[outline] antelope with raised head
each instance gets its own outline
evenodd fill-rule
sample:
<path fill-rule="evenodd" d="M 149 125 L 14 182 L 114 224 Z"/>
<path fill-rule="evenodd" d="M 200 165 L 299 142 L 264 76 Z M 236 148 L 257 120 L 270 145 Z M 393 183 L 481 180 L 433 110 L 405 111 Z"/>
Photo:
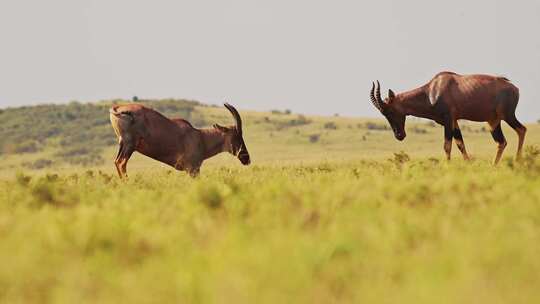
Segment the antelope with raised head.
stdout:
<path fill-rule="evenodd" d="M 448 161 L 451 155 L 452 139 L 454 139 L 465 160 L 469 159 L 458 123 L 459 119 L 488 123 L 494 140 L 499 144 L 494 161 L 494 165 L 498 163 L 507 144 L 501 128 L 501 121 L 505 121 L 518 133 L 518 139 L 517 160 L 521 158 L 523 144 L 527 128 L 516 119 L 515 112 L 519 97 L 519 89 L 510 82 L 507 78 L 487 75 L 461 75 L 451 72 L 441 72 L 425 85 L 407 92 L 396 94 L 391 90 L 388 91 L 388 96 L 384 101 L 381 97 L 379 81 L 376 86 L 374 82 L 370 94 L 370 98 L 374 106 L 386 117 L 392 128 L 396 139 L 401 141 L 406 137 L 405 126 L 406 115 L 410 115 L 430 119 L 444 126 L 444 148 Z"/>
<path fill-rule="evenodd" d="M 224 105 L 231 113 L 235 121 L 235 125 L 225 126 L 214 124 L 212 128 L 199 129 L 195 128 L 187 121 L 183 119 L 170 119 L 152 109 L 139 104 L 113 105 L 109 110 L 111 123 L 119 141 L 119 150 L 114 162 L 118 173 L 121 178 L 127 175 L 127 163 L 133 152 L 135 151 L 171 166 L 178 170 L 186 171 L 193 177 L 198 175 L 203 161 L 222 152 L 228 152 L 236 156 L 243 165 L 250 165 L 250 156 L 243 138 L 242 127 L 242 121 L 239 113 L 232 105 L 225 103 Z"/>

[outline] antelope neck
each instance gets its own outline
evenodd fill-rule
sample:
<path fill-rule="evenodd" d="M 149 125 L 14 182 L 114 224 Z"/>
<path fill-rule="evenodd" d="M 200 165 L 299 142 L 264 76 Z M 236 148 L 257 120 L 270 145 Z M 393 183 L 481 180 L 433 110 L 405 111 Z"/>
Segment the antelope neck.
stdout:
<path fill-rule="evenodd" d="M 204 159 L 207 159 L 216 155 L 222 152 L 225 152 L 226 150 L 224 146 L 225 138 L 225 134 L 217 130 L 213 129 L 201 129 L 202 140 L 204 147 Z"/>
<path fill-rule="evenodd" d="M 431 119 L 433 119 L 435 115 L 433 109 L 433 105 L 429 101 L 428 96 L 426 92 L 424 86 L 416 89 L 406 92 L 399 94 L 396 98 L 396 104 L 395 108 L 400 112 L 405 115 L 409 115 Z"/>

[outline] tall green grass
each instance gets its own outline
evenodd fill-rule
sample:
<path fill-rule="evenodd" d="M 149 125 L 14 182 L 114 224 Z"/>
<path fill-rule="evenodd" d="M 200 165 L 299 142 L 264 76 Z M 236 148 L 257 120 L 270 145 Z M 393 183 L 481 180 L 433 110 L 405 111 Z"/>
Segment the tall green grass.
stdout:
<path fill-rule="evenodd" d="M 499 167 L 492 167 L 487 160 L 446 162 L 427 158 L 407 159 L 406 154 L 398 154 L 389 160 L 316 161 L 303 165 L 209 166 L 197 180 L 183 174 L 162 169 L 135 169 L 126 182 L 109 173 L 79 170 L 69 173 L 30 174 L 22 173 L 0 181 L 0 302 L 5 303 L 532 303 L 540 297 L 540 196 L 539 167 L 535 150 L 530 148 L 523 164 L 507 160 Z"/>
<path fill-rule="evenodd" d="M 231 155 L 222 154 L 204 163 L 198 180 L 135 153 L 128 165 L 129 180 L 118 180 L 112 161 L 117 151 L 114 134 L 106 119 L 109 103 L 18 108 L 2 111 L 5 122 L 0 129 L 0 248 L 0 303 L 532 303 L 540 297 L 540 149 L 540 124 L 529 124 L 524 162 L 513 162 L 517 140 L 514 131 L 503 126 L 509 144 L 499 168 L 489 165 L 497 147 L 484 125 L 460 123 L 468 150 L 476 160 L 465 163 L 454 147 L 452 163 L 444 160 L 442 127 L 416 119 L 407 122 L 408 139 L 398 143 L 383 120 L 336 117 L 315 117 L 276 111 L 269 113 L 242 111 L 245 138 L 254 165 L 242 168 Z M 150 103 L 167 115 L 187 118 L 200 126 L 215 123 L 232 123 L 229 112 L 219 107 L 206 107 L 192 102 L 167 100 Z M 28 113 L 39 115 L 47 126 L 30 124 Z"/>

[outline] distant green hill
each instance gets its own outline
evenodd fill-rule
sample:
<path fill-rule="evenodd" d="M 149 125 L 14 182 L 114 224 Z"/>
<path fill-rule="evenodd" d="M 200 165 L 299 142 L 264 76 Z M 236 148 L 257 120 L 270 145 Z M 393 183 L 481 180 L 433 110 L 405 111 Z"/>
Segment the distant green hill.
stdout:
<path fill-rule="evenodd" d="M 244 136 L 254 164 L 276 164 L 318 162 L 322 160 L 381 159 L 393 158 L 393 153 L 405 152 L 413 158 L 443 158 L 443 128 L 431 122 L 411 118 L 407 120 L 407 139 L 402 142 L 396 141 L 387 123 L 382 117 L 373 119 L 330 116 L 310 116 L 284 111 L 257 112 L 239 108 L 244 124 Z M 89 169 L 114 170 L 112 162 L 117 150 L 116 136 L 110 125 L 108 110 L 112 104 L 131 102 L 126 100 L 110 100 L 93 103 L 54 104 L 0 109 L 0 175 L 20 170 L 31 169 L 69 170 L 81 166 Z M 221 106 L 209 106 L 196 101 L 165 99 L 161 100 L 138 100 L 138 102 L 155 109 L 168 117 L 180 117 L 188 120 L 197 127 L 209 126 L 214 123 L 233 124 L 231 114 Z M 494 156 L 496 146 L 485 123 L 464 122 L 460 123 L 468 150 L 474 157 L 489 160 Z M 135 153 L 128 166 L 136 171 L 156 167 L 159 163 Z M 540 124 L 529 124 L 525 145 L 540 145 Z M 517 141 L 514 130 L 502 125 L 509 144 L 504 157 L 513 157 Z M 229 155 L 223 154 L 206 162 L 205 166 L 218 165 L 238 165 Z M 454 159 L 462 158 L 457 148 L 453 150 Z"/>

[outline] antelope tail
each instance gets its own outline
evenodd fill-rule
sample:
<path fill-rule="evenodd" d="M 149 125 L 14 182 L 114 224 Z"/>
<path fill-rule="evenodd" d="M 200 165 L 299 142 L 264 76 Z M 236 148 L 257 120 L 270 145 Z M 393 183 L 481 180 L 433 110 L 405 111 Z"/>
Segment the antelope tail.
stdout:
<path fill-rule="evenodd" d="M 128 121 L 132 124 L 134 123 L 135 119 L 132 112 L 130 111 L 118 111 L 118 106 L 114 106 L 109 109 L 109 113 L 117 119 Z"/>
<path fill-rule="evenodd" d="M 121 114 L 117 112 L 116 113 L 116 109 L 112 107 L 109 109 L 109 113 L 113 115 L 118 116 Z"/>

